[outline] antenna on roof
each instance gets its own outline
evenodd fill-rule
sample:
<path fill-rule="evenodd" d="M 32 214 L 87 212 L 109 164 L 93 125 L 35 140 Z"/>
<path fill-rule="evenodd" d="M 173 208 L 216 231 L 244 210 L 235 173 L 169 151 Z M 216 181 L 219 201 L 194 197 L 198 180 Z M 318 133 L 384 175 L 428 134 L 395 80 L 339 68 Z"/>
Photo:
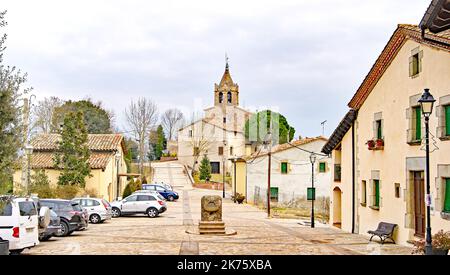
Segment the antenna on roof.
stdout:
<path fill-rule="evenodd" d="M 322 136 L 324 136 L 325 123 L 328 121 L 326 120 L 322 122 L 321 121 L 322 129 Z"/>

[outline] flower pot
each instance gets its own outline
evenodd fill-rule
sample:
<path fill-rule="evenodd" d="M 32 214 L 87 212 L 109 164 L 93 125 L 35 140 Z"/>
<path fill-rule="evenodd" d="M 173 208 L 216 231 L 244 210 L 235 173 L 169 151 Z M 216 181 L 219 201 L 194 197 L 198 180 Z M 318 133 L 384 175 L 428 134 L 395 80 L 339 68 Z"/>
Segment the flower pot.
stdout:
<path fill-rule="evenodd" d="M 446 250 L 433 248 L 432 251 L 432 255 L 448 255 L 449 250 L 447 248 Z"/>
<path fill-rule="evenodd" d="M 9 241 L 7 240 L 0 240 L 0 255 L 9 255 Z"/>
<path fill-rule="evenodd" d="M 383 147 L 384 145 L 384 140 L 382 139 L 378 139 L 376 142 L 376 146 L 379 147 Z"/>
<path fill-rule="evenodd" d="M 375 141 L 373 140 L 369 140 L 367 143 L 369 151 L 370 150 L 372 150 L 375 146 Z"/>

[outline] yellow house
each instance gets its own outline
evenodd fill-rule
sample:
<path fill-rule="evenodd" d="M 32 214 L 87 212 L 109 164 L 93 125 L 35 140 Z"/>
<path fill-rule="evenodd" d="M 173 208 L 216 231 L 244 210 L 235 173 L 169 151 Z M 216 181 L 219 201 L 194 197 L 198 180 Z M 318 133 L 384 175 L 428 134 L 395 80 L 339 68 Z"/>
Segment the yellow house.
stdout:
<path fill-rule="evenodd" d="M 425 152 L 423 148 L 425 132 L 424 121 L 418 101 L 425 88 L 429 88 L 436 101 L 435 107 L 430 118 L 431 148 L 430 172 L 431 182 L 431 225 L 433 234 L 442 229 L 446 231 L 450 229 L 450 31 L 446 31 L 435 34 L 413 25 L 399 25 L 386 46 L 348 105 L 351 109 L 346 115 L 332 135 L 322 151 L 332 156 L 333 175 L 331 190 L 330 223 L 349 232 L 364 234 L 369 230 L 375 230 L 379 222 L 386 222 L 398 224 L 393 238 L 399 243 L 404 244 L 425 236 L 426 221 L 425 168 Z"/>
<path fill-rule="evenodd" d="M 247 198 L 248 194 L 247 193 L 247 173 L 246 160 L 242 158 L 237 158 L 232 160 L 233 163 L 231 177 L 232 175 L 232 193 L 233 195 L 237 193 L 243 195 Z"/>
<path fill-rule="evenodd" d="M 122 176 L 125 175 L 127 171 L 124 155 L 126 152 L 124 140 L 123 136 L 119 134 L 90 134 L 88 137 L 88 145 L 90 152 L 89 162 L 91 169 L 91 177 L 87 177 L 85 189 L 94 191 L 99 197 L 111 201 L 121 196 L 122 192 L 126 185 L 126 178 Z M 57 134 L 41 134 L 33 138 L 31 142 L 33 149 L 30 161 L 31 166 L 31 170 L 44 169 L 50 181 L 51 185 L 56 186 L 60 172 L 57 168 L 55 170 L 53 158 L 58 146 L 58 142 L 61 136 Z M 15 186 L 20 186 L 22 173 L 21 170 L 17 170 L 14 175 L 14 182 Z"/>

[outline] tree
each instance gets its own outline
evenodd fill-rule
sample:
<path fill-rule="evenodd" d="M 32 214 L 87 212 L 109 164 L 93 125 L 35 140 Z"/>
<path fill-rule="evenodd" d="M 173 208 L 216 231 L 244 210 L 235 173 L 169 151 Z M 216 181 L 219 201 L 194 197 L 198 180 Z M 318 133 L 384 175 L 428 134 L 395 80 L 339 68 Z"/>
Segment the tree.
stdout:
<path fill-rule="evenodd" d="M 139 173 L 143 176 L 143 169 L 145 154 L 145 146 L 148 139 L 150 130 L 154 127 L 157 122 L 158 116 L 157 109 L 157 105 L 152 101 L 145 98 L 139 98 L 136 103 L 133 100 L 125 111 L 125 115 L 129 126 L 133 132 L 136 140 L 139 144 L 138 148 L 139 164 Z"/>
<path fill-rule="evenodd" d="M 245 126 L 245 136 L 248 141 L 252 141 L 256 142 L 260 144 L 264 142 L 267 137 L 270 128 L 272 128 L 272 139 L 275 144 L 283 144 L 291 141 L 294 137 L 295 133 L 295 129 L 289 125 L 286 118 L 282 115 L 278 113 L 274 112 L 270 110 L 264 110 L 253 115 L 246 121 Z"/>
<path fill-rule="evenodd" d="M 211 178 L 211 167 L 210 162 L 206 154 L 205 154 L 201 162 L 199 169 L 200 176 L 200 180 L 207 180 Z"/>
<path fill-rule="evenodd" d="M 130 181 L 125 188 L 123 192 L 122 197 L 125 198 L 129 196 L 135 192 L 135 191 L 143 189 L 142 188 L 142 184 L 140 180 L 138 178 L 137 180 L 131 179 Z"/>
<path fill-rule="evenodd" d="M 162 116 L 161 121 L 162 128 L 163 127 L 169 141 L 173 140 L 176 138 L 176 134 L 179 129 L 183 123 L 184 119 L 183 113 L 178 109 L 174 108 L 175 109 L 171 109 L 167 110 Z"/>
<path fill-rule="evenodd" d="M 27 80 L 27 75 L 14 67 L 7 66 L 3 62 L 3 52 L 5 49 L 6 33 L 0 39 L 0 188 L 10 192 L 12 182 L 12 176 L 14 172 L 14 164 L 17 159 L 19 151 L 24 141 L 22 133 L 23 125 L 21 118 L 22 107 L 21 106 L 22 96 L 31 90 L 23 87 Z M 6 26 L 6 22 L 4 18 L 6 11 L 0 13 L 0 27 Z"/>
<path fill-rule="evenodd" d="M 127 168 L 127 172 L 131 172 L 131 165 L 132 161 L 137 159 L 137 150 L 138 146 L 136 142 L 129 138 L 125 138 L 124 140 L 125 142 L 125 146 L 127 150 L 126 149 L 127 152 L 124 157 Z"/>
<path fill-rule="evenodd" d="M 31 176 L 31 182 L 32 182 L 30 190 L 32 194 L 38 194 L 39 197 L 44 198 L 53 198 L 55 194 L 54 190 L 52 189 L 50 185 L 50 181 L 44 169 L 40 169 L 36 171 L 35 171 L 34 175 Z"/>
<path fill-rule="evenodd" d="M 199 126 L 197 123 L 192 123 L 191 128 L 192 134 L 190 138 L 190 145 L 192 149 L 193 147 L 193 160 L 192 171 L 195 171 L 196 165 L 200 156 L 208 151 L 212 143 L 212 139 L 204 132 L 204 123 L 202 119 Z"/>
<path fill-rule="evenodd" d="M 58 150 L 54 157 L 55 167 L 61 169 L 61 173 L 58 180 L 58 184 L 63 185 L 67 185 L 78 186 L 84 188 L 86 181 L 86 177 L 90 175 L 90 167 L 89 162 L 90 152 L 87 143 L 88 139 L 88 135 L 83 118 L 83 113 L 79 111 L 76 113 L 70 112 L 65 117 L 63 126 L 61 131 L 61 139 L 58 143 Z"/>
<path fill-rule="evenodd" d="M 34 121 L 32 128 L 39 132 L 47 134 L 51 132 L 52 127 L 52 123 L 55 110 L 63 105 L 63 101 L 57 97 L 49 97 L 39 101 L 33 109 L 33 113 Z"/>
<path fill-rule="evenodd" d="M 167 148 L 167 141 L 165 137 L 164 132 L 162 125 L 159 125 L 156 131 L 156 137 L 151 138 L 150 142 L 151 148 L 153 152 L 152 156 L 157 160 L 160 160 L 163 155 L 163 151 Z"/>
<path fill-rule="evenodd" d="M 58 132 L 60 127 L 62 124 L 66 115 L 71 112 L 83 112 L 83 120 L 89 134 L 99 134 L 112 133 L 113 125 L 113 113 L 104 109 L 101 102 L 95 103 L 92 102 L 91 99 L 87 99 L 79 101 L 67 101 L 59 107 L 55 107 L 52 118 L 52 132 Z"/>

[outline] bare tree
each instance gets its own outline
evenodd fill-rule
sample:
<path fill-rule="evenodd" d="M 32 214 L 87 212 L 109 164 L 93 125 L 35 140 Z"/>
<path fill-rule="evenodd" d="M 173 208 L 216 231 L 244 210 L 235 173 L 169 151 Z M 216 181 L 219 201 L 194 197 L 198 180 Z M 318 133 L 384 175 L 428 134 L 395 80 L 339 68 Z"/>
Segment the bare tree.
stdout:
<path fill-rule="evenodd" d="M 145 149 L 146 141 L 148 140 L 150 131 L 154 128 L 158 120 L 158 116 L 157 105 L 151 100 L 144 98 L 139 98 L 136 103 L 133 100 L 125 111 L 126 118 L 129 126 L 133 132 L 136 140 L 138 143 L 139 173 L 143 176 L 144 167 Z"/>
<path fill-rule="evenodd" d="M 195 171 L 195 167 L 198 160 L 201 155 L 206 153 L 209 149 L 212 143 L 212 141 L 207 133 L 205 136 L 204 125 L 204 123 L 202 119 L 200 124 L 194 122 L 191 126 L 191 131 L 190 135 L 191 137 L 190 141 L 190 145 L 193 149 L 193 160 L 192 171 Z"/>
<path fill-rule="evenodd" d="M 182 112 L 178 109 L 174 108 L 175 109 L 170 109 L 166 111 L 165 112 L 162 116 L 161 120 L 161 124 L 163 127 L 169 141 L 173 140 L 176 136 L 177 131 L 179 130 L 184 122 L 184 117 Z"/>
<path fill-rule="evenodd" d="M 62 106 L 64 102 L 60 98 L 56 97 L 49 97 L 39 101 L 33 108 L 32 114 L 33 118 L 32 130 L 43 133 L 50 133 L 52 126 L 52 121 L 55 108 Z"/>

